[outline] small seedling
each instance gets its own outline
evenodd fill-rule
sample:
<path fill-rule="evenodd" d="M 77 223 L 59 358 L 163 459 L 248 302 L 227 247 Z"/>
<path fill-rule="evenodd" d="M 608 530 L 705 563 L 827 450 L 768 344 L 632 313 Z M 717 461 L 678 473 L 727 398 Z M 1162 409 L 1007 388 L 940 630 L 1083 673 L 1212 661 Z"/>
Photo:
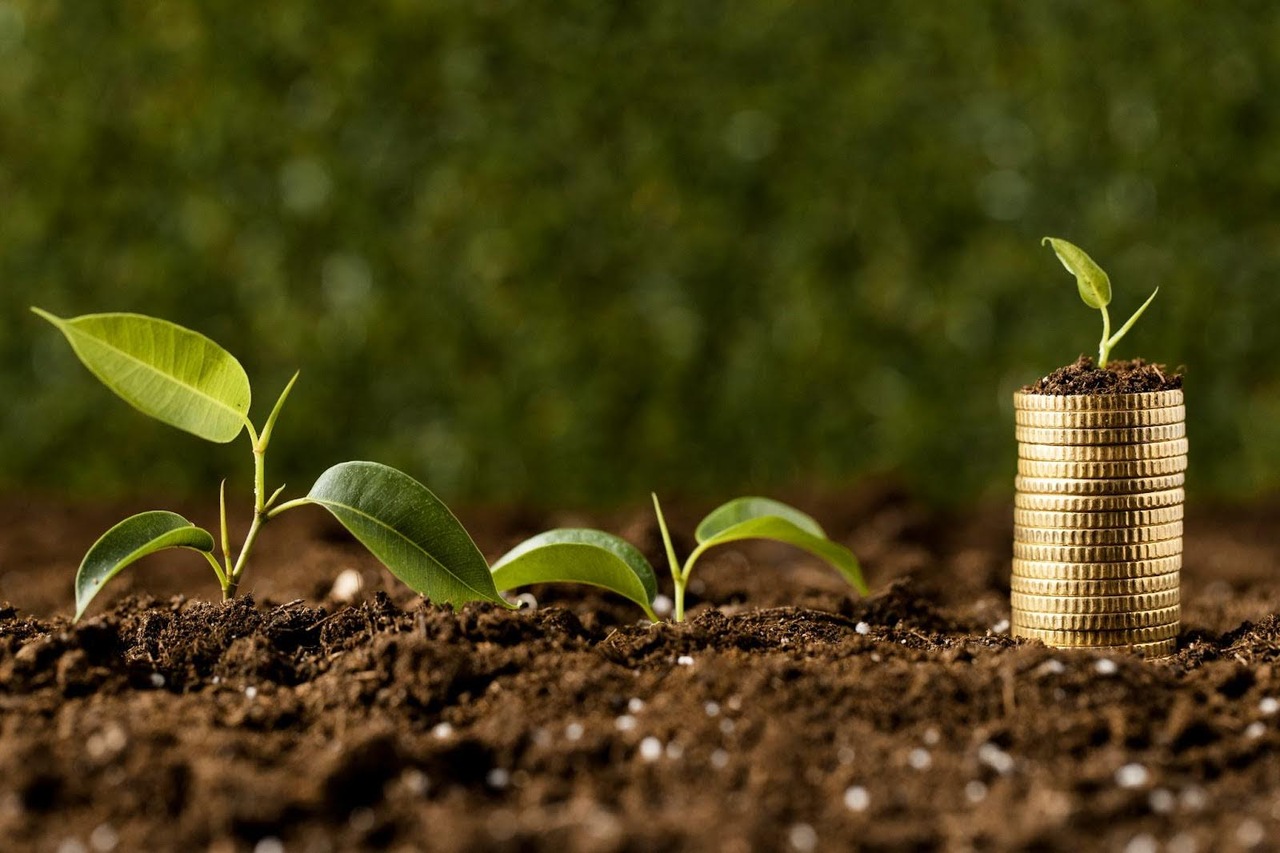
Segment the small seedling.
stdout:
<path fill-rule="evenodd" d="M 549 531 L 524 542 L 494 563 L 493 571 L 498 590 L 506 591 L 530 583 L 565 581 L 586 583 L 605 587 L 640 605 L 651 620 L 658 621 L 652 607 L 657 584 L 652 567 L 635 547 L 616 536 L 595 530 L 563 529 Z M 652 497 L 674 584 L 674 619 L 678 622 L 684 619 L 685 592 L 695 564 L 706 551 L 721 544 L 748 539 L 768 539 L 799 547 L 835 566 L 861 594 L 867 591 L 857 559 L 848 549 L 831 541 L 813 518 L 783 503 L 765 498 L 747 497 L 731 500 L 705 516 L 694 533 L 698 544 L 682 566 L 679 562 L 656 494 Z"/>
<path fill-rule="evenodd" d="M 1044 237 L 1041 245 L 1050 245 L 1065 268 L 1076 277 L 1079 294 L 1086 305 L 1102 311 L 1103 331 L 1099 347 L 1098 369 L 1106 369 L 1111 351 L 1131 328 L 1152 302 L 1159 291 L 1158 287 L 1146 301 L 1115 334 L 1111 335 L 1111 323 L 1107 307 L 1113 297 L 1108 274 L 1084 251 L 1070 242 L 1058 238 Z"/>
<path fill-rule="evenodd" d="M 220 559 L 216 556 L 214 536 L 174 512 L 147 511 L 124 520 L 103 535 L 85 555 L 75 578 L 76 621 L 107 581 L 138 559 L 165 548 L 186 548 L 202 553 L 217 577 L 225 600 L 235 596 L 262 526 L 285 511 L 308 504 L 323 506 L 399 579 L 434 602 L 458 604 L 481 599 L 512 608 L 499 594 L 485 559 L 465 529 L 445 505 L 422 484 L 398 470 L 373 462 L 343 462 L 324 472 L 305 497 L 277 504 L 284 487 L 267 494 L 265 459 L 278 418 L 299 374 L 289 380 L 259 432 L 248 417 L 252 389 L 243 367 L 231 354 L 203 335 L 164 320 L 127 313 L 93 314 L 64 320 L 37 308 L 31 309 L 61 331 L 82 363 L 112 391 L 146 415 L 213 442 L 227 443 L 247 432 L 254 460 L 254 513 L 240 549 L 233 553 L 228 532 L 225 479 L 220 490 Z"/>

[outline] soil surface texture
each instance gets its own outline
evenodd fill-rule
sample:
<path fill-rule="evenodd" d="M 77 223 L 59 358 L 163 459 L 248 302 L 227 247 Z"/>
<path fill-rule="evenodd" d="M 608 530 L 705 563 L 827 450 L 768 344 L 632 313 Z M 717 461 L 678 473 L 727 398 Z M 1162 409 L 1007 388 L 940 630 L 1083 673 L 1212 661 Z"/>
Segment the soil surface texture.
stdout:
<path fill-rule="evenodd" d="M 1181 372 L 1170 373 L 1164 365 L 1148 363 L 1142 359 L 1123 361 L 1109 361 L 1105 368 L 1098 368 L 1094 359 L 1082 354 L 1074 363 L 1061 367 L 1024 389 L 1025 393 L 1055 395 L 1085 395 L 1102 396 L 1164 391 L 1183 388 L 1183 377 Z"/>
<path fill-rule="evenodd" d="M 84 549 L 116 519 L 146 506 L 70 506 L 54 500 L 0 503 L 0 658 L 0 848 L 9 851 L 531 851 L 601 853 L 628 851 L 1033 850 L 1197 851 L 1280 849 L 1280 509 L 1218 511 L 1191 503 L 1187 520 L 1182 631 L 1176 656 L 1154 663 L 1121 653 L 1054 650 L 1008 637 L 1011 512 L 1006 506 L 956 516 L 926 510 L 891 487 L 875 485 L 836 498 L 782 494 L 810 511 L 863 559 L 873 595 L 857 598 L 833 570 L 786 547 L 761 543 L 714 552 L 696 571 L 688 623 L 647 625 L 633 605 L 585 587 L 536 587 L 537 608 L 513 614 L 490 606 L 435 608 L 406 592 L 319 510 L 290 513 L 267 527 L 240 600 L 222 604 L 204 561 L 183 551 L 153 557 L 114 580 L 85 621 L 69 624 L 72 577 Z M 488 557 L 547 527 L 592 524 L 627 535 L 659 566 L 662 550 L 649 512 L 582 515 L 498 511 L 460 512 Z M 688 532 L 706 506 L 673 507 L 673 526 Z M 364 584 L 349 604 L 331 596 L 338 577 Z M 210 507 L 177 507 L 200 524 L 217 521 Z"/>

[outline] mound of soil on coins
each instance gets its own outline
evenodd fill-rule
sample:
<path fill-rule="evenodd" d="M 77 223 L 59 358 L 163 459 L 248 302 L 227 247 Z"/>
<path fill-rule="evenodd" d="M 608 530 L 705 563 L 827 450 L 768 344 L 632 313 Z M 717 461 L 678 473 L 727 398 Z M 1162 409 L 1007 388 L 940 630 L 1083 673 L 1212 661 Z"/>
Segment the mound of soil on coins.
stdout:
<path fill-rule="evenodd" d="M 954 517 L 925 510 L 893 489 L 876 487 L 824 501 L 791 495 L 863 558 L 874 594 L 862 600 L 832 570 L 782 545 L 722 549 L 696 571 L 691 619 L 682 625 L 643 623 L 633 605 L 583 587 L 533 588 L 539 606 L 516 614 L 488 606 L 438 608 L 409 595 L 323 515 L 300 512 L 272 523 L 244 586 L 253 595 L 221 604 L 198 558 L 157 556 L 118 578 L 86 620 L 69 624 L 70 581 L 84 546 L 131 507 L 0 504 L 0 636 L 0 836 L 8 850 L 410 851 L 707 851 L 889 849 L 1164 849 L 1269 849 L 1279 844 L 1280 746 L 1280 574 L 1280 508 L 1215 512 L 1192 505 L 1187 519 L 1183 630 L 1175 657 L 1153 664 L 1125 654 L 1054 650 L 1008 637 L 1010 509 L 999 506 Z M 625 534 L 661 566 L 660 540 L 647 512 L 595 517 L 516 512 L 460 513 L 489 557 L 547 526 L 589 523 Z M 330 597 L 335 578 L 351 571 L 364 583 L 351 604 Z M 700 506 L 672 509 L 673 526 L 688 531 Z M 201 524 L 216 520 L 205 507 L 178 508 Z"/>
<path fill-rule="evenodd" d="M 1089 395 L 1098 396 L 1128 394 L 1174 390 L 1183 387 L 1183 376 L 1181 372 L 1170 372 L 1164 365 L 1149 363 L 1141 359 L 1122 361 L 1109 361 L 1106 368 L 1098 368 L 1094 359 L 1082 354 L 1074 363 L 1061 367 L 1034 383 L 1023 388 L 1024 393 L 1056 395 Z"/>

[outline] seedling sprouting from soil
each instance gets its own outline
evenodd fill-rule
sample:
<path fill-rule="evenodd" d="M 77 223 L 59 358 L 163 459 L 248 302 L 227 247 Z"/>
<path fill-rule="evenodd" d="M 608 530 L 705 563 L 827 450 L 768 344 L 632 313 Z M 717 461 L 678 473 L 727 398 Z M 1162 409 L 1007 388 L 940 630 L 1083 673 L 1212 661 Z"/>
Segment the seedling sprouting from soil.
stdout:
<path fill-rule="evenodd" d="M 767 539 L 799 547 L 835 567 L 860 594 L 866 594 L 867 588 L 857 559 L 850 550 L 828 539 L 822 528 L 812 517 L 782 502 L 762 497 L 743 497 L 728 501 L 705 516 L 694 531 L 697 544 L 682 566 L 678 563 L 674 546 L 656 494 L 652 497 L 674 584 L 674 621 L 683 621 L 685 592 L 695 564 L 706 551 L 721 544 L 748 539 Z"/>
<path fill-rule="evenodd" d="M 653 568 L 636 548 L 618 537 L 596 530 L 563 529 L 549 531 L 524 542 L 496 562 L 492 568 L 499 591 L 531 583 L 562 581 L 581 582 L 606 587 L 640 605 L 651 620 L 658 620 L 651 606 L 657 593 Z M 686 589 L 696 561 L 709 549 L 722 544 L 747 539 L 769 539 L 799 547 L 833 565 L 861 594 L 867 591 L 857 559 L 848 549 L 828 539 L 816 520 L 783 503 L 765 498 L 745 497 L 729 501 L 706 516 L 698 526 L 695 534 L 698 544 L 682 566 L 679 562 L 656 494 L 653 501 L 674 584 L 674 619 L 683 622 Z"/>
<path fill-rule="evenodd" d="M 225 598 L 234 598 L 263 525 L 283 512 L 309 503 L 323 506 L 402 582 L 439 604 L 483 600 L 510 607 L 499 595 L 485 559 L 451 511 L 423 485 L 400 471 L 374 462 L 344 462 L 325 470 L 305 497 L 277 504 L 283 485 L 268 495 L 265 461 L 276 423 L 299 374 L 287 383 L 259 432 L 248 416 L 252 389 L 243 367 L 231 354 L 203 335 L 164 320 L 127 313 L 93 314 L 64 320 L 35 307 L 33 311 L 61 330 L 82 363 L 112 391 L 146 415 L 213 442 L 228 443 L 247 432 L 254 461 L 254 510 L 251 524 L 237 552 L 231 546 L 227 523 L 225 481 L 220 492 L 220 559 L 215 554 L 214 536 L 173 512 L 153 511 L 131 516 L 110 529 L 90 548 L 77 572 L 75 587 L 77 621 L 105 583 L 136 560 L 165 548 L 186 548 L 202 553 L 217 577 Z"/>
<path fill-rule="evenodd" d="M 1067 241 L 1058 238 L 1044 237 L 1041 245 L 1050 245 L 1065 268 L 1076 277 L 1079 294 L 1086 305 L 1102 311 L 1103 331 L 1099 347 L 1098 369 L 1106 369 L 1111 351 L 1132 327 L 1158 294 L 1158 287 L 1146 301 L 1115 334 L 1111 334 L 1111 323 L 1107 307 L 1113 297 L 1109 277 L 1082 249 Z"/>

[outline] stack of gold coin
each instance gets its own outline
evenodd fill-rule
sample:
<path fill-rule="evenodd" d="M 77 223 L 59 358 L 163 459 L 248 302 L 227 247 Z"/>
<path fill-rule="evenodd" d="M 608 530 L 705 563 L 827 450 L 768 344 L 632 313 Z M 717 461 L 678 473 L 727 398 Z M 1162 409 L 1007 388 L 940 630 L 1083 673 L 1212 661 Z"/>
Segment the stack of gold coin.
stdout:
<path fill-rule="evenodd" d="M 1034 638 L 1056 647 L 1129 648 L 1154 658 L 1174 651 L 1180 622 L 1179 598 L 1187 444 L 1182 390 L 1123 395 L 1083 395 L 1015 394 L 1016 430 L 1019 451 L 1012 581 L 1012 627 L 1014 636 Z"/>

